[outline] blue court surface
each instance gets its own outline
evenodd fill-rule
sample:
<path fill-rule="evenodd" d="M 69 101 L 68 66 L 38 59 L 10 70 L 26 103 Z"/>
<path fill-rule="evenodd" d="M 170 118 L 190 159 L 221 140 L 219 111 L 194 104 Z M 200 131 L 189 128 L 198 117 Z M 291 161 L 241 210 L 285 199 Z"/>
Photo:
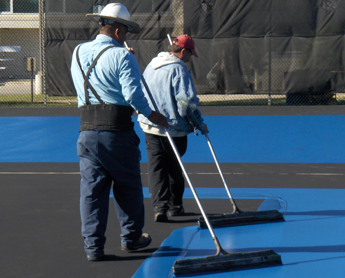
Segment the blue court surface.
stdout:
<path fill-rule="evenodd" d="M 256 188 L 250 187 L 230 188 L 235 199 L 263 200 L 258 210 L 277 209 L 284 214 L 285 222 L 218 228 L 213 229 L 223 248 L 230 253 L 272 249 L 281 255 L 283 266 L 241 270 L 230 272 L 204 273 L 192 277 L 239 277 L 243 278 L 266 277 L 345 277 L 345 212 L 344 207 L 345 189 L 328 188 L 326 183 L 323 188 L 313 188 L 311 176 L 310 183 L 304 187 L 278 188 Z M 345 136 L 345 115 L 264 115 L 260 116 L 204 116 L 210 131 L 210 138 L 220 163 L 296 163 L 305 164 L 310 163 L 341 164 L 345 163 L 345 150 L 343 143 Z M 79 161 L 76 152 L 76 144 L 78 136 L 79 117 L 46 117 L 0 117 L 0 123 L 4 131 L 1 136 L 2 146 L 7 146 L 0 149 L 0 163 L 24 162 L 29 163 L 54 162 L 68 163 Z M 133 278 L 155 278 L 174 277 L 172 266 L 176 260 L 208 256 L 216 253 L 216 249 L 209 231 L 191 223 L 189 227 L 176 229 L 161 244 L 158 250 L 151 254 L 135 272 Z M 211 163 L 213 159 L 203 136 L 189 135 L 188 151 L 182 160 L 187 163 Z M 202 204 L 206 200 L 227 199 L 225 188 L 208 186 L 196 189 Z M 136 122 L 135 128 L 141 140 L 142 162 L 147 162 L 143 133 Z M 194 199 L 190 189 L 186 188 L 184 199 Z M 148 188 L 144 187 L 144 198 L 149 198 Z M 315 173 L 315 175 L 327 175 L 327 173 Z M 284 179 L 284 174 L 279 178 Z"/>
<path fill-rule="evenodd" d="M 224 249 L 230 253 L 255 251 L 271 249 L 281 255 L 283 265 L 279 266 L 257 269 L 250 269 L 231 272 L 221 272 L 205 274 L 199 277 L 299 277 L 342 277 L 345 272 L 345 239 L 343 235 L 345 227 L 344 217 L 345 213 L 343 201 L 345 197 L 345 190 L 319 189 L 236 189 L 232 189 L 235 199 L 248 198 L 261 198 L 265 200 L 258 210 L 277 209 L 284 213 L 285 222 L 221 228 L 214 228 L 215 233 Z M 148 277 L 154 278 L 163 277 L 173 277 L 172 266 L 176 260 L 214 255 L 216 251 L 211 235 L 207 229 L 201 229 L 197 226 L 176 230 L 161 245 L 160 249 L 147 259 L 133 277 L 137 278 Z M 219 189 L 204 188 L 198 192 L 200 198 L 226 198 L 225 192 Z M 191 191 L 185 197 L 192 198 Z"/>
<path fill-rule="evenodd" d="M 280 115 L 276 116 L 204 116 L 209 128 L 211 141 L 214 146 L 219 162 L 246 163 L 345 163 L 345 150 L 342 146 L 345 131 L 343 127 L 345 122 L 345 115 Z M 0 148 L 0 162 L 79 162 L 76 153 L 76 142 L 78 137 L 79 117 L 0 117 L 0 124 L 6 132 L 2 134 L 2 142 L 7 148 Z M 183 158 L 183 162 L 214 162 L 210 152 L 204 152 L 205 137 L 189 135 L 188 151 Z M 147 162 L 144 139 L 144 135 L 136 121 L 134 116 L 135 128 L 141 140 L 142 162 Z"/>

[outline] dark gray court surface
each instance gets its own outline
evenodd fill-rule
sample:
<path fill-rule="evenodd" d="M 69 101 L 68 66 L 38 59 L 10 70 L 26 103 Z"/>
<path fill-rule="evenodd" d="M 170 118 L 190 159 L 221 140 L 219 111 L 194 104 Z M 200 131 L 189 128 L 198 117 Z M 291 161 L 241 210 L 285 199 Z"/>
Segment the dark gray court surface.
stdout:
<path fill-rule="evenodd" d="M 178 228 L 196 224 L 196 220 L 200 214 L 195 201 L 191 199 L 185 200 L 186 216 L 173 218 L 169 223 L 154 223 L 149 199 L 145 199 L 146 213 L 146 224 L 145 231 L 151 234 L 153 241 L 150 247 L 144 251 L 128 253 L 120 250 L 119 227 L 112 205 L 110 209 L 106 248 L 107 260 L 103 262 L 87 262 L 80 233 L 79 202 L 79 171 L 77 163 L 0 163 L 0 176 L 1 180 L 0 191 L 0 243 L 1 247 L 0 258 L 1 263 L 0 277 L 131 277 L 146 258 L 159 247 L 163 240 L 169 236 L 172 231 Z M 239 187 L 304 188 L 345 188 L 344 164 L 265 164 L 227 163 L 221 165 L 229 186 Z M 274 115 L 289 114 L 342 114 L 343 107 L 281 107 L 219 108 L 203 109 L 204 115 L 261 115 L 270 114 Z M 217 175 L 202 175 L 197 173 L 215 173 L 217 168 L 212 164 L 187 163 L 186 166 L 195 187 L 223 187 Z M 77 109 L 50 109 L 0 109 L 0 116 L 69 116 L 78 115 Z M 225 212 L 229 201 L 203 199 L 202 203 L 208 214 Z M 237 205 L 244 210 L 255 210 L 262 201 L 256 200 L 240 200 Z M 142 163 L 143 185 L 147 185 L 146 163 Z"/>

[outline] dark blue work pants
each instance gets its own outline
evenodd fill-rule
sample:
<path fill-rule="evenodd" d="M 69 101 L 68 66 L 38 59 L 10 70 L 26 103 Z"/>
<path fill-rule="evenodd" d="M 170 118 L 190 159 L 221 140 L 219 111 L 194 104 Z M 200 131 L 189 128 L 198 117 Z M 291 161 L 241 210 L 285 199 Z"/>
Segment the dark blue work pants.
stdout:
<path fill-rule="evenodd" d="M 109 205 L 109 195 L 112 184 L 115 204 L 115 208 L 121 228 L 121 243 L 123 247 L 128 247 L 141 236 L 144 223 L 144 211 L 143 196 L 140 169 L 140 163 L 141 155 L 138 147 L 140 141 L 134 130 L 128 131 L 116 132 L 101 130 L 80 131 L 77 147 L 78 155 L 80 159 L 80 171 L 81 175 L 80 192 L 80 209 L 82 225 L 82 236 L 84 237 L 85 249 L 88 254 L 101 255 L 103 251 L 106 239 L 105 234 L 107 225 Z"/>

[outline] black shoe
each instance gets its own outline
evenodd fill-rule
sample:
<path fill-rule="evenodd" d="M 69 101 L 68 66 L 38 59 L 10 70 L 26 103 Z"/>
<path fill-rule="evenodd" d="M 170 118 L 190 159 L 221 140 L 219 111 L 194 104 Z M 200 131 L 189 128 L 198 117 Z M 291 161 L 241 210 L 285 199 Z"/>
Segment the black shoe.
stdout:
<path fill-rule="evenodd" d="M 168 211 L 168 216 L 180 216 L 184 214 L 184 209 L 182 205 L 180 206 L 171 207 Z"/>
<path fill-rule="evenodd" d="M 168 216 L 167 218 L 166 212 L 157 212 L 156 214 L 155 212 L 154 218 L 155 222 L 167 222 L 168 220 Z"/>
<path fill-rule="evenodd" d="M 88 262 L 89 261 L 102 261 L 104 258 L 104 254 L 100 255 L 88 254 L 90 255 L 87 255 Z"/>
<path fill-rule="evenodd" d="M 146 247 L 150 244 L 152 240 L 149 234 L 145 233 L 143 233 L 141 237 L 131 246 L 130 247 L 126 247 L 122 246 L 121 250 L 127 251 L 131 251 L 145 248 Z"/>

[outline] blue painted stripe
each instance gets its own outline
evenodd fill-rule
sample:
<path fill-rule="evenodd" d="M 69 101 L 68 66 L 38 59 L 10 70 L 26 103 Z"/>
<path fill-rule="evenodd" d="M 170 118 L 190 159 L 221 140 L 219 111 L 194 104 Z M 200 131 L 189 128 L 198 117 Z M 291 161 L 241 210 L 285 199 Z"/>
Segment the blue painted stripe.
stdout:
<path fill-rule="evenodd" d="M 79 117 L 0 117 L 0 125 L 2 128 L 1 138 L 2 146 L 0 149 L 0 162 L 79 162 L 76 151 L 76 146 L 80 121 Z"/>
<path fill-rule="evenodd" d="M 286 201 L 287 207 L 284 217 L 286 221 L 267 224 L 216 228 L 214 231 L 223 248 L 230 253 L 254 251 L 272 249 L 281 255 L 283 266 L 264 268 L 250 269 L 232 272 L 203 273 L 194 277 L 223 278 L 227 277 L 242 278 L 266 277 L 270 278 L 277 277 L 313 277 L 317 278 L 330 277 L 343 277 L 345 269 L 345 242 L 343 234 L 345 227 L 344 215 L 345 217 L 344 207 L 345 189 L 301 189 L 279 188 L 235 188 L 231 190 L 234 196 L 244 196 L 248 194 L 256 195 L 260 197 L 277 196 Z M 172 273 L 172 266 L 175 261 L 181 259 L 200 258 L 216 254 L 216 248 L 208 229 L 198 229 L 195 222 L 194 226 L 175 230 L 162 244 L 159 249 L 148 258 L 137 271 L 133 277 L 138 278 L 149 278 L 174 277 Z M 210 193 L 220 197 L 225 197 L 219 189 L 209 188 L 197 188 L 200 197 L 206 197 Z M 186 196 L 191 197 L 190 193 L 187 189 Z"/>
<path fill-rule="evenodd" d="M 210 130 L 210 139 L 220 162 L 247 163 L 343 163 L 345 159 L 345 149 L 342 147 L 345 134 L 345 115 L 318 115 L 306 116 L 290 115 L 288 116 L 231 116 L 205 117 L 205 121 L 208 125 Z M 213 162 L 212 158 L 202 137 L 189 136 L 190 140 L 186 157 L 184 157 L 184 162 Z"/>
<path fill-rule="evenodd" d="M 210 130 L 210 139 L 220 162 L 245 163 L 345 163 L 345 150 L 343 146 L 345 115 L 302 115 L 285 116 L 204 116 Z M 0 162 L 78 162 L 76 151 L 76 145 L 79 132 L 79 117 L 0 117 L 0 124 L 2 128 L 1 141 L 3 146 L 0 150 Z M 183 162 L 214 162 L 208 147 L 205 138 L 201 135 L 197 137 L 193 135 L 188 135 L 188 149 L 183 158 Z M 136 117 L 132 117 L 135 122 L 135 129 L 141 140 L 140 148 L 142 153 L 142 162 L 147 162 L 147 158 L 144 140 L 144 134 L 136 121 Z"/>

